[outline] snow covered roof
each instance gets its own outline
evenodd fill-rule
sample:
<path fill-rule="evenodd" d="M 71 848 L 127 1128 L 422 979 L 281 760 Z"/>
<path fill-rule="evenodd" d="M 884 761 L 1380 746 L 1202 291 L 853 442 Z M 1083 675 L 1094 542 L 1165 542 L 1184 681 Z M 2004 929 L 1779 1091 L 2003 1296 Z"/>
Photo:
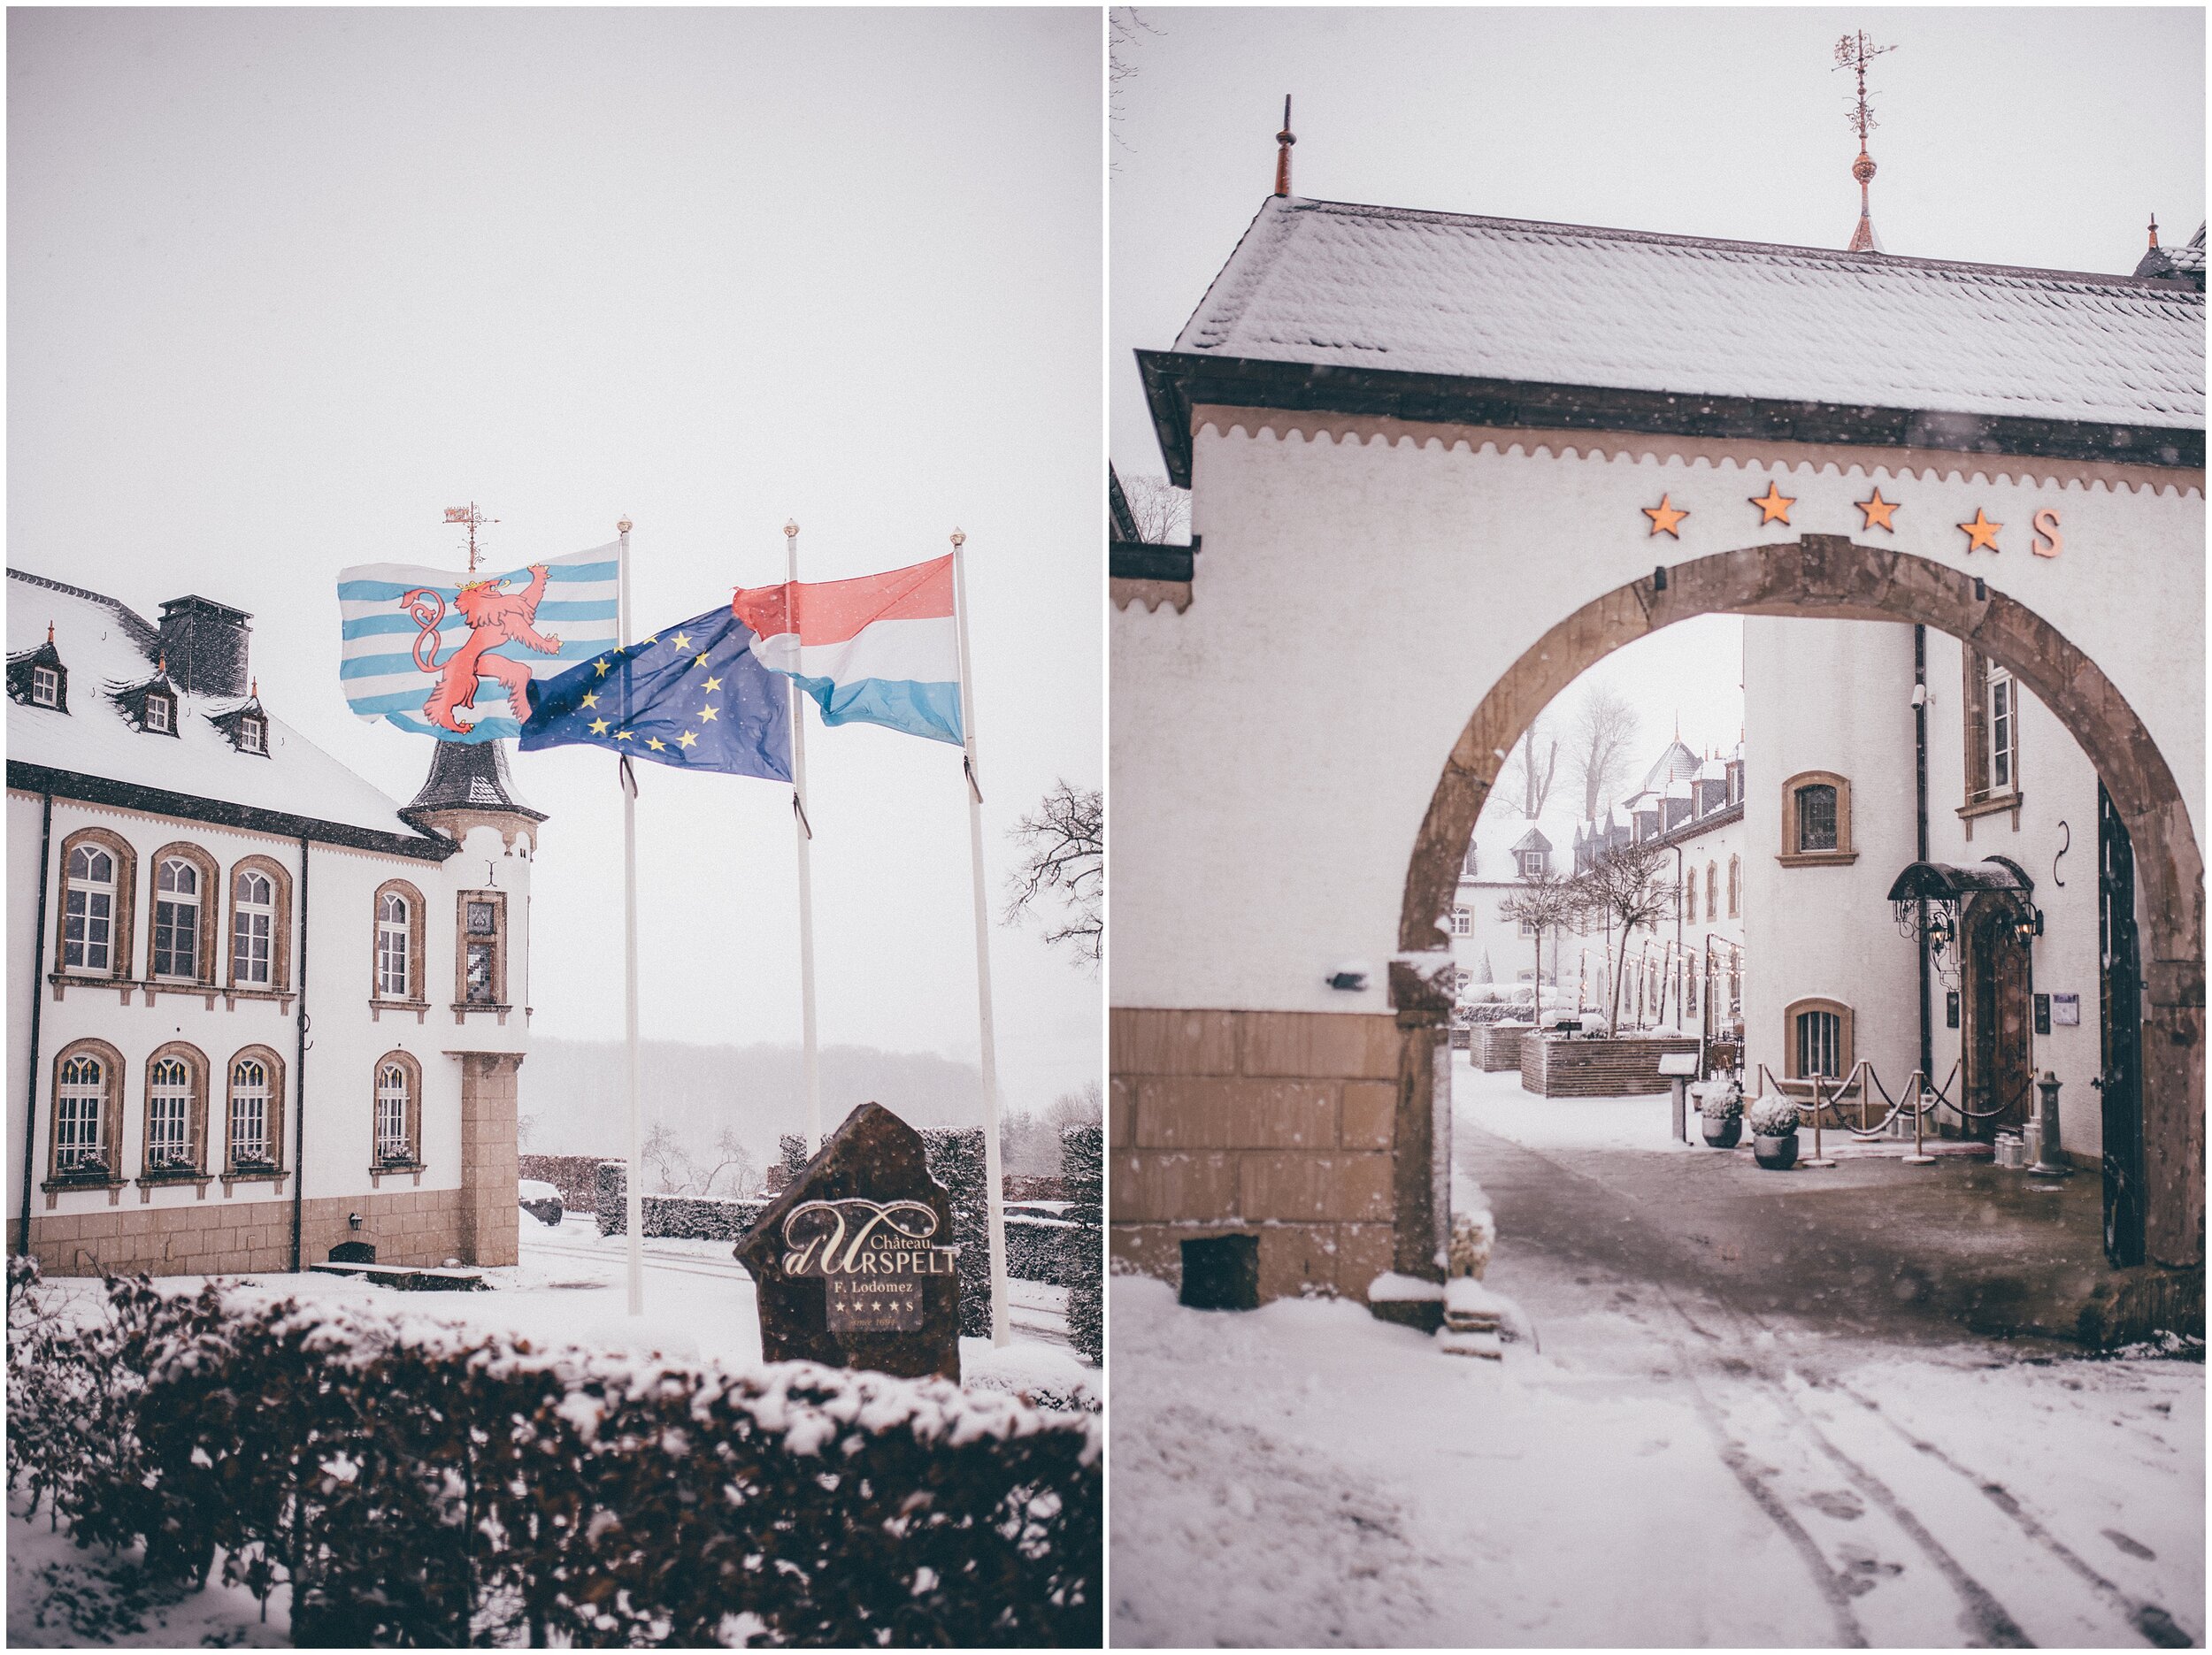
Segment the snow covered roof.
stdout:
<path fill-rule="evenodd" d="M 67 673 L 66 709 L 37 706 L 11 697 L 7 712 L 9 785 L 50 786 L 55 776 L 91 778 L 81 795 L 167 814 L 194 816 L 435 859 L 451 854 L 452 841 L 414 827 L 401 817 L 397 803 L 280 720 L 265 714 L 265 753 L 242 751 L 226 726 L 251 698 L 193 693 L 167 679 L 176 709 L 173 734 L 139 728 L 118 702 L 116 692 L 155 679 L 161 649 L 159 629 L 115 599 L 11 568 L 7 608 L 7 647 L 11 658 L 42 647 L 51 624 L 53 649 Z"/>
<path fill-rule="evenodd" d="M 1563 386 L 2155 427 L 2200 428 L 2205 417 L 2203 295 L 2123 276 L 2020 269 L 1271 196 L 1175 342 L 1177 353 Z"/>
<path fill-rule="evenodd" d="M 2170 261 L 2177 271 L 2185 272 L 2193 272 L 2201 273 L 2205 268 L 2206 233 L 2207 225 L 2200 223 L 2200 227 L 2189 242 L 2170 253 Z"/>
<path fill-rule="evenodd" d="M 1663 750 L 1646 774 L 1640 793 L 1647 793 L 1663 790 L 1671 782 L 1689 779 L 1696 775 L 1700 763 L 1697 755 L 1676 737 Z"/>

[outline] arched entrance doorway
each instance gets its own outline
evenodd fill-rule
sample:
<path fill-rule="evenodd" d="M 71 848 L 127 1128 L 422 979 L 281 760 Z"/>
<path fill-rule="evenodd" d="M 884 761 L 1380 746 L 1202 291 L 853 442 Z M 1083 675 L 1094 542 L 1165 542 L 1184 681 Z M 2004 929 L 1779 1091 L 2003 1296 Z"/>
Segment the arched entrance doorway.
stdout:
<path fill-rule="evenodd" d="M 2143 1231 L 2147 1259 L 2174 1268 L 2203 1263 L 2204 905 L 2202 857 L 2173 773 L 2141 721 L 2102 670 L 2043 617 L 1966 573 L 1909 554 L 1857 544 L 1845 536 L 1809 536 L 1690 560 L 1604 594 L 1562 619 L 1519 656 L 1486 694 L 1455 741 L 1421 824 L 1403 887 L 1398 946 L 1408 954 L 1431 954 L 1446 944 L 1436 918 L 1447 911 L 1463 847 L 1505 756 L 1536 715 L 1590 664 L 1641 636 L 1702 614 L 1729 613 L 1918 623 L 1965 640 L 2010 672 L 2050 709 L 2094 764 L 2132 865 L 2135 951 L 2140 962 L 2139 1069 Z M 1432 1120 L 1447 999 L 1403 966 L 1392 976 L 1401 1033 L 1401 1120 Z M 1431 1229 L 1443 1200 L 1440 1180 L 1401 1165 L 1398 1220 L 1401 1259 L 1413 1256 L 1408 1236 Z"/>
<path fill-rule="evenodd" d="M 2019 1129 L 2032 1112 L 2034 1072 L 2031 1038 L 2032 990 L 2031 940 L 2034 921 L 2032 906 L 2015 893 L 1981 893 L 1969 899 L 1962 916 L 1962 981 L 1966 1130 L 1970 1136 L 1989 1139 L 2001 1129 Z"/>

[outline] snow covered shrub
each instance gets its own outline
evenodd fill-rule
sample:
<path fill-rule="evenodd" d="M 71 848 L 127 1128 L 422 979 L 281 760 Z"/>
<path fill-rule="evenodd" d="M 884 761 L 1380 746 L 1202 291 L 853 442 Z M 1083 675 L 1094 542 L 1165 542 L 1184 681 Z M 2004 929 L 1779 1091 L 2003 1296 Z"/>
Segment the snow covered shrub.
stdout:
<path fill-rule="evenodd" d="M 764 1199 L 730 1199 L 647 1193 L 641 1199 L 642 1237 L 734 1241 L 742 1236 L 768 1204 Z M 602 1162 L 597 1177 L 595 1214 L 602 1236 L 627 1233 L 626 1169 L 621 1161 Z"/>
<path fill-rule="evenodd" d="M 1789 1137 L 1796 1132 L 1801 1120 L 1796 1105 L 1786 1097 L 1770 1094 L 1761 1098 L 1752 1107 L 1749 1117 L 1751 1129 L 1755 1135 L 1771 1138 Z"/>
<path fill-rule="evenodd" d="M 43 1479 L 82 1544 L 145 1544 L 149 1570 L 203 1576 L 221 1546 L 226 1576 L 263 1595 L 289 1582 L 296 1641 L 322 1645 L 718 1644 L 743 1622 L 762 1642 L 851 1644 L 1096 1644 L 1101 1639 L 1100 1425 L 1091 1415 L 1044 1414 L 1005 1396 L 795 1362 L 736 1373 L 531 1345 L 355 1307 L 334 1314 L 234 1289 L 176 1298 L 139 1278 L 111 1282 L 108 1320 L 72 1331 L 81 1360 L 58 1396 L 12 1383 L 11 1474 Z M 111 1375 L 105 1393 L 85 1395 L 86 1375 Z"/>
<path fill-rule="evenodd" d="M 1094 1122 L 1065 1128 L 1062 1134 L 1062 1169 L 1071 1206 L 1068 1216 L 1078 1223 L 1071 1249 L 1067 1314 L 1071 1342 L 1077 1351 L 1102 1367 L 1103 1353 L 1103 1143 L 1102 1124 Z"/>
<path fill-rule="evenodd" d="M 947 1189 L 951 1199 L 960 1300 L 961 1334 L 972 1337 L 989 1337 L 991 1329 L 987 1182 L 984 1133 L 980 1128 L 962 1130 L 935 1129 L 923 1130 L 926 1162 L 931 1176 Z"/>
<path fill-rule="evenodd" d="M 1700 1112 L 1703 1118 L 1719 1126 L 1743 1115 L 1743 1096 L 1740 1085 L 1732 1081 L 1716 1081 L 1707 1083 L 1700 1088 Z"/>

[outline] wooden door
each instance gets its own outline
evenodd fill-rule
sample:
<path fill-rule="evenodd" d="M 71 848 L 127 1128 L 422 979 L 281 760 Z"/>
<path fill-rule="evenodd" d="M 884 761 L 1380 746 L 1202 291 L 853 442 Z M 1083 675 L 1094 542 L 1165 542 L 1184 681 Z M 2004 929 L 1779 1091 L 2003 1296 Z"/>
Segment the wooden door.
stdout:
<path fill-rule="evenodd" d="M 1970 984 L 1972 1028 L 1969 1031 L 1967 1092 L 1974 1110 L 1984 1117 L 1970 1123 L 1970 1136 L 1987 1139 L 2001 1127 L 2022 1127 L 2032 1110 L 2032 985 L 2029 941 L 2019 933 L 2019 906 L 2008 900 L 1981 903 L 1973 917 Z"/>

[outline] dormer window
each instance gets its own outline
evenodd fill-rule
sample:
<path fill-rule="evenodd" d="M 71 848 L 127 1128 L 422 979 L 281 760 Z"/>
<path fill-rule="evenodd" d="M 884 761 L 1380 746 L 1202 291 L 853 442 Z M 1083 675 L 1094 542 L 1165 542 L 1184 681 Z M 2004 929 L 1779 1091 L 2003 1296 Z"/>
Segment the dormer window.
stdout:
<path fill-rule="evenodd" d="M 1541 877 L 1545 870 L 1545 853 L 1539 850 L 1525 850 L 1518 854 L 1520 874 L 1525 878 L 1535 879 Z"/>
<path fill-rule="evenodd" d="M 67 712 L 67 674 L 54 644 L 50 625 L 48 640 L 35 648 L 11 657 L 7 663 L 7 686 L 10 698 L 24 704 Z"/>
<path fill-rule="evenodd" d="M 240 720 L 237 726 L 237 744 L 239 750 L 249 753 L 260 754 L 265 752 L 265 724 L 261 719 L 250 716 Z"/>
<path fill-rule="evenodd" d="M 165 693 L 156 692 L 148 694 L 143 703 L 143 728 L 151 732 L 166 733 L 172 732 L 173 711 L 170 698 Z"/>
<path fill-rule="evenodd" d="M 60 694 L 60 675 L 55 668 L 40 665 L 33 668 L 31 700 L 34 705 L 52 708 L 58 706 Z"/>

